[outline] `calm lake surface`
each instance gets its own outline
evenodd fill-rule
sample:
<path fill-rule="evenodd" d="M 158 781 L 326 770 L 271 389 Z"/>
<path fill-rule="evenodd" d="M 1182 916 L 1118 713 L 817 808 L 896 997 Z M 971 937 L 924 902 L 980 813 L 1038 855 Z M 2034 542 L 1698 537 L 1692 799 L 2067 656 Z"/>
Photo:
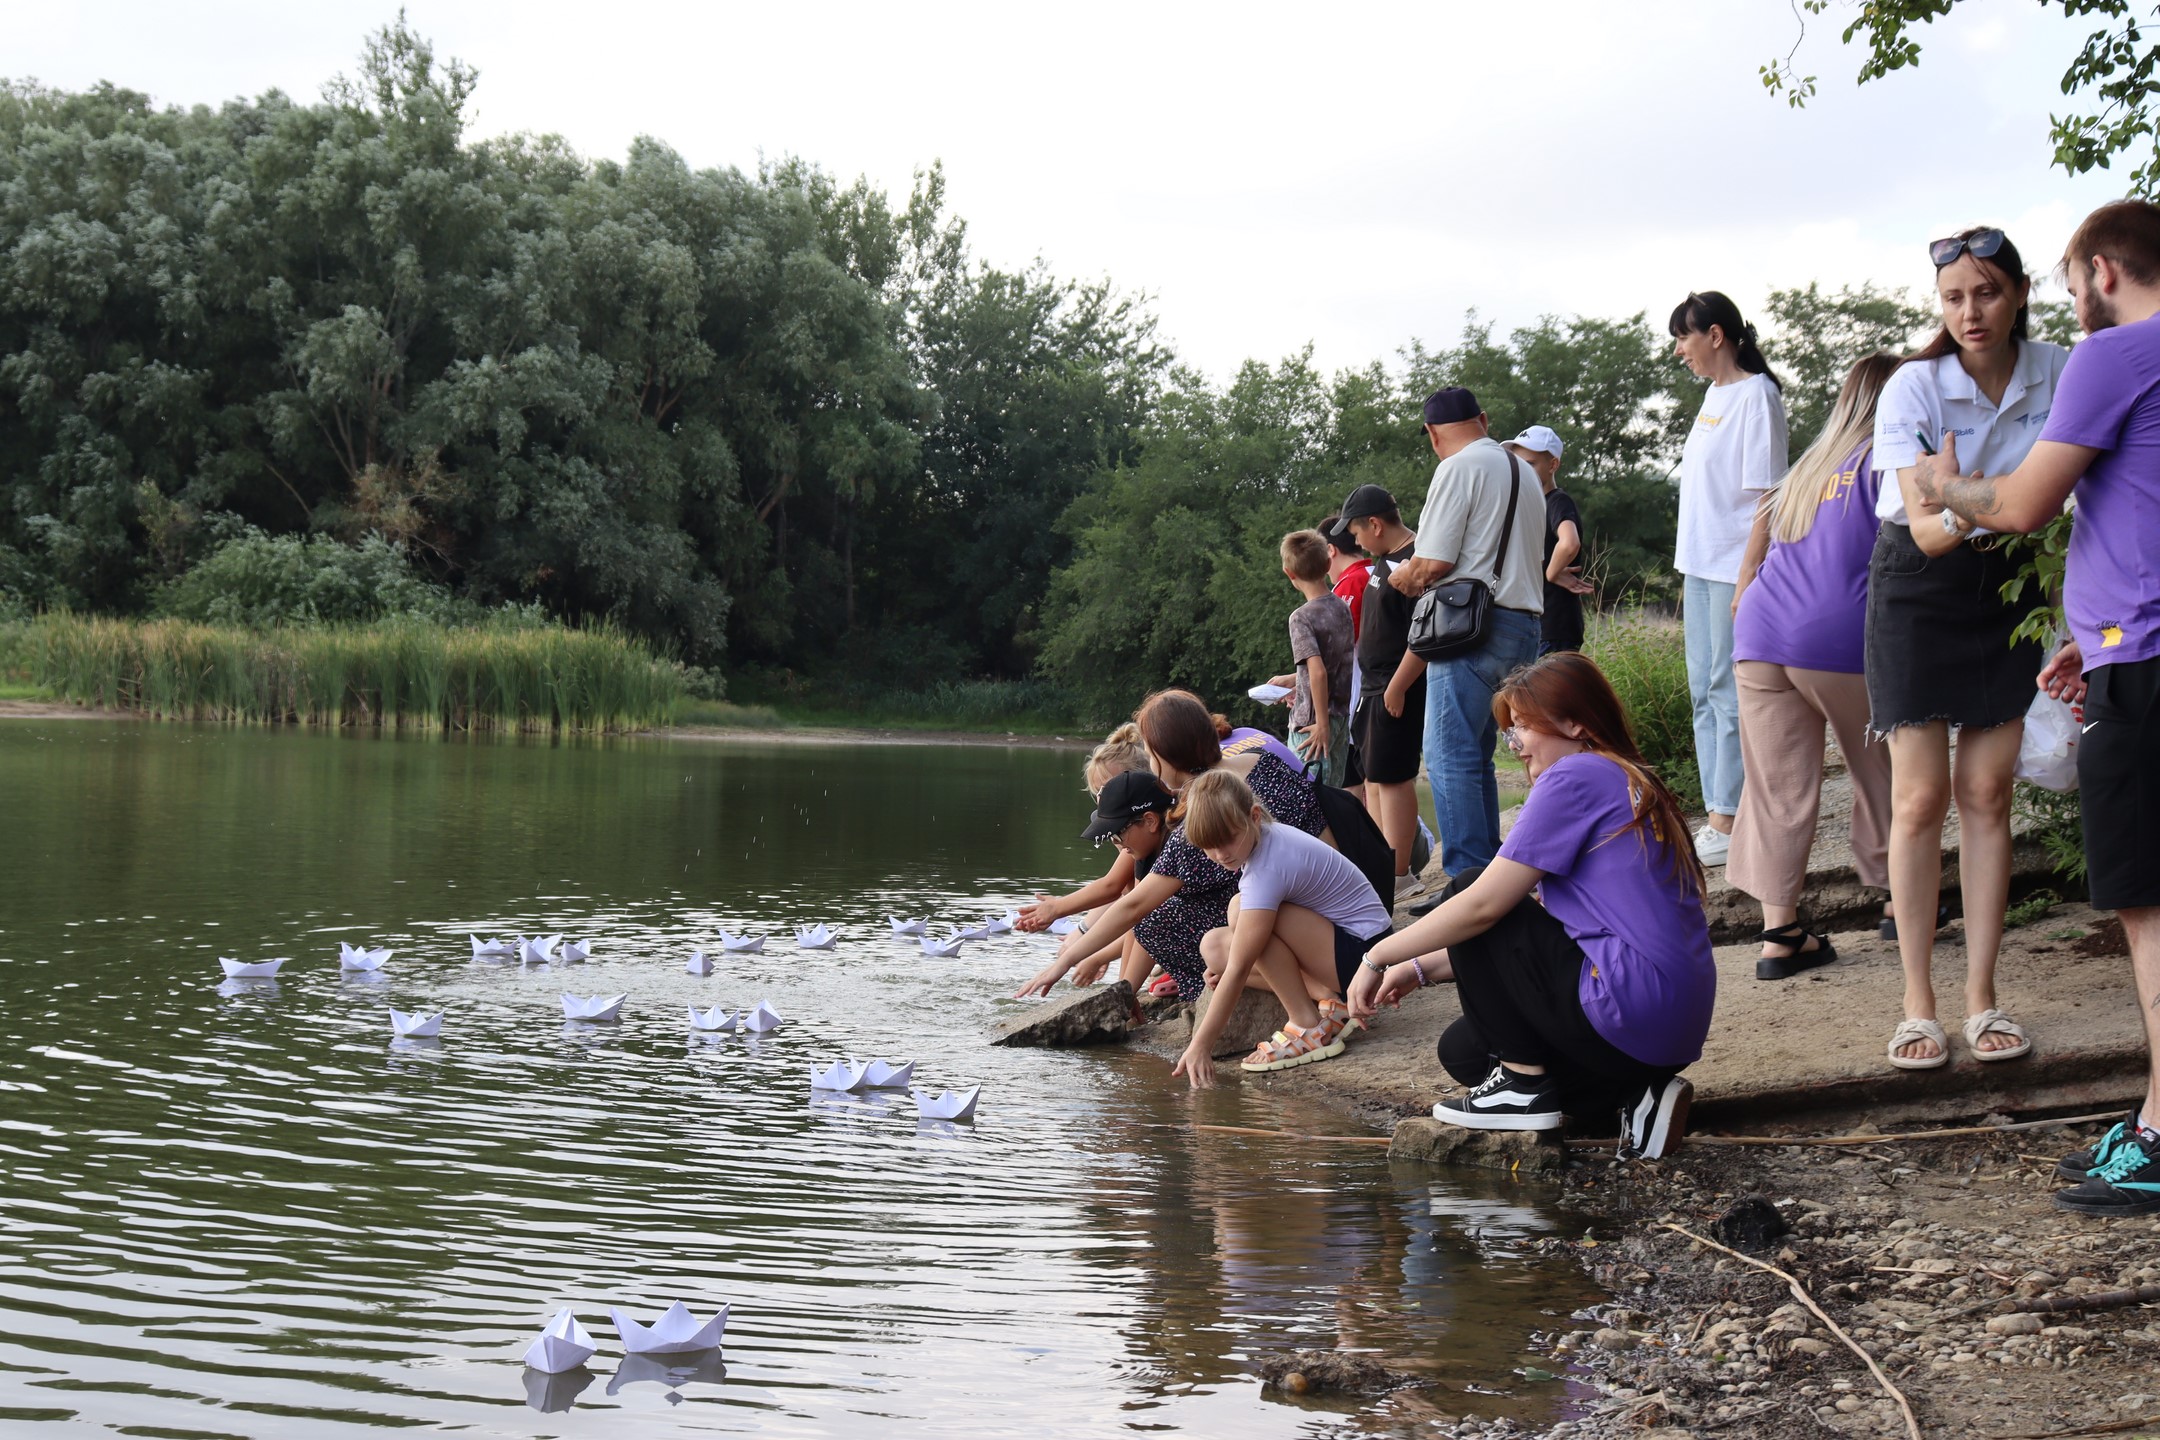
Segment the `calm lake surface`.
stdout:
<path fill-rule="evenodd" d="M 1376 1146 L 1303 1147 L 1193 1131 L 1193 1122 L 1343 1131 L 1341 1120 L 1236 1082 L 1196 1097 L 1151 1057 L 989 1049 L 980 1038 L 1051 942 L 1009 936 L 936 961 L 888 935 L 886 912 L 968 922 L 1099 872 L 1104 858 L 1075 838 L 1088 810 L 1073 751 L 922 746 L 841 748 L 642 740 L 562 745 L 0 720 L 0 789 L 8 825 L 0 958 L 0 1434 L 305 1437 L 419 1428 L 488 1436 L 1412 1434 L 1438 1414 L 1555 1414 L 1564 1388 L 1508 1374 L 1538 1359 L 1530 1337 L 1596 1297 L 1570 1264 L 1517 1249 L 1566 1223 L 1534 1191 L 1390 1165 Z M 1337 1344 L 1374 1349 L 1443 1383 L 1376 1402 L 1294 1402 L 1263 1396 L 1252 1370 L 1268 1351 Z M 917 1059 L 919 1084 L 984 1086 L 974 1125 L 920 1125 L 908 1099 L 813 1105 L 807 1068 L 845 1053 Z M 702 1314 L 732 1303 L 724 1353 L 685 1373 L 622 1359 L 606 1307 L 651 1315 L 678 1297 Z M 467 933 L 592 936 L 589 964 L 525 970 L 472 963 Z M 547 1380 L 522 1369 L 524 1344 L 563 1305 L 601 1342 L 590 1369 Z M 789 1019 L 773 1036 L 692 1041 L 685 1007 L 765 1000 Z M 722 929 L 773 933 L 767 955 L 723 956 L 707 979 L 682 969 Z M 562 991 L 629 995 L 619 1026 L 566 1026 Z M 439 1046 L 391 1045 L 386 1010 L 445 1010 Z M 218 956 L 292 957 L 275 985 L 221 984 Z M 379 983 L 340 978 L 340 940 L 395 948 Z M 818 920 L 841 932 L 836 953 L 797 952 L 791 927 Z"/>

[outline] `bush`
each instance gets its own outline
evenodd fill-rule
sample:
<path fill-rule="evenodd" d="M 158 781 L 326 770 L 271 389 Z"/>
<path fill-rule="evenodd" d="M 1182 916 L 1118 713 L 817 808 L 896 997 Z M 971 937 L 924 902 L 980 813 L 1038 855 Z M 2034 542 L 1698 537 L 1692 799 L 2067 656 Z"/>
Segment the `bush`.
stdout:
<path fill-rule="evenodd" d="M 208 624 L 250 627 L 372 621 L 398 615 L 411 615 L 446 623 L 478 619 L 478 609 L 456 600 L 447 589 L 416 574 L 403 550 L 374 534 L 352 546 L 324 536 L 272 535 L 251 528 L 230 540 L 164 588 L 158 606 L 166 616 Z"/>
<path fill-rule="evenodd" d="M 1676 619 L 1642 609 L 1610 612 L 1591 618 L 1585 650 L 1610 680 L 1624 707 L 1639 748 L 1688 809 L 1699 810 L 1702 803 L 1699 773 L 1694 754 L 1693 720 L 1682 627 Z"/>

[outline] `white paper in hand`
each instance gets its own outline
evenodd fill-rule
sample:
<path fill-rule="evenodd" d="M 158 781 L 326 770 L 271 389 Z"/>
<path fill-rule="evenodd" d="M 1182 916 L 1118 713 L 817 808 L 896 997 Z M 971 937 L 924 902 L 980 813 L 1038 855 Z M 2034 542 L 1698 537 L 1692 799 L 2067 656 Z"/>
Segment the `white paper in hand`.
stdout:
<path fill-rule="evenodd" d="M 1264 704 L 1278 703 L 1294 694 L 1293 688 L 1264 683 L 1251 687 L 1247 692 L 1249 697 Z"/>

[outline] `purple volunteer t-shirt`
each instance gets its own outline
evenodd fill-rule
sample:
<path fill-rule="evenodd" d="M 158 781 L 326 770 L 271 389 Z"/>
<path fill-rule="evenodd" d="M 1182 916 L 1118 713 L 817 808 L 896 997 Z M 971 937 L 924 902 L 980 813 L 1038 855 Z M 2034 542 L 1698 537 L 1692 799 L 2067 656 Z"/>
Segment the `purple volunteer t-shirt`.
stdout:
<path fill-rule="evenodd" d="M 1701 898 L 1685 890 L 1674 872 L 1670 843 L 1625 830 L 1634 821 L 1627 773 L 1609 757 L 1587 752 L 1565 756 L 1546 769 L 1533 783 L 1499 855 L 1544 872 L 1541 903 L 1585 952 L 1578 997 L 1593 1028 L 1618 1049 L 1646 1065 L 1680 1067 L 1699 1059 L 1710 1022 L 1717 985 L 1713 953 Z"/>
<path fill-rule="evenodd" d="M 1315 912 L 1364 941 L 1374 939 L 1391 929 L 1391 916 L 1360 869 L 1331 845 L 1291 826 L 1275 822 L 1264 826 L 1250 856 L 1238 873 L 1241 904 L 1244 909 L 1277 911 L 1285 904 L 1295 904 Z"/>
<path fill-rule="evenodd" d="M 1222 752 L 1226 755 L 1246 753 L 1256 748 L 1262 748 L 1273 754 L 1293 769 L 1302 772 L 1306 761 L 1280 739 L 1265 732 L 1247 727 L 1234 728 L 1221 743 Z"/>
<path fill-rule="evenodd" d="M 2086 670 L 2160 656 L 2160 454 L 2160 317 L 2094 332 L 2070 352 L 2041 439 L 2102 450 L 2075 486 L 2076 510 L 2066 562 L 2064 601 L 2070 630 L 2082 649 Z"/>
<path fill-rule="evenodd" d="M 1879 526 L 1875 511 L 1880 479 L 1872 464 L 1872 444 L 1864 443 L 1844 459 L 1823 486 L 1812 529 L 1798 541 L 1773 542 L 1751 585 L 1743 592 L 1733 626 L 1733 659 L 1766 662 L 1801 669 L 1849 674 L 1864 674 L 1864 634 L 1869 562 Z"/>

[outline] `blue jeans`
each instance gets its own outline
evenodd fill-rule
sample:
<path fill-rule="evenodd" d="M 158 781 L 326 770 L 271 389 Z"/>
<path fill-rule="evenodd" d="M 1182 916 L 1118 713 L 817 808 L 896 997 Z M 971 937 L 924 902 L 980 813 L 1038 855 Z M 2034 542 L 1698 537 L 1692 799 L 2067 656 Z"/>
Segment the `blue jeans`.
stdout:
<path fill-rule="evenodd" d="M 1542 633 L 1539 616 L 1494 606 L 1485 639 L 1477 650 L 1428 665 L 1424 757 L 1441 839 L 1443 869 L 1451 876 L 1492 862 L 1500 845 L 1497 787 L 1492 758 L 1498 732 L 1491 710 L 1494 696 L 1508 674 L 1536 659 Z"/>
<path fill-rule="evenodd" d="M 1733 602 L 1735 585 L 1684 575 L 1683 612 L 1686 661 L 1691 699 L 1696 756 L 1707 811 L 1728 816 L 1736 816 L 1744 780 L 1739 734 L 1739 708 L 1733 656 Z"/>

